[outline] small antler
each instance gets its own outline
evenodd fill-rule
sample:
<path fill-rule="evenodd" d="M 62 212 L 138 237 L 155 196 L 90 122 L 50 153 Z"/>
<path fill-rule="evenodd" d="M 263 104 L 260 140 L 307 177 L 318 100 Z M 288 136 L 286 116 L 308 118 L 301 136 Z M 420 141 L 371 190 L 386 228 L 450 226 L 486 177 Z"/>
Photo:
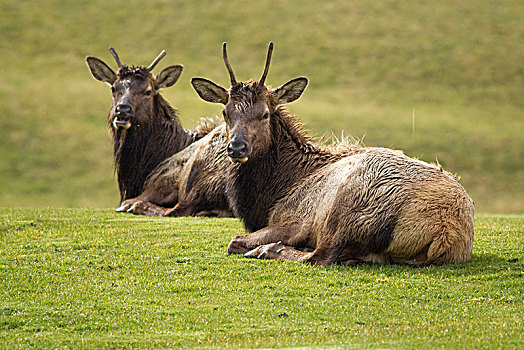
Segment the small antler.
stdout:
<path fill-rule="evenodd" d="M 151 71 L 158 63 L 166 54 L 166 52 L 167 51 L 163 50 L 162 51 L 155 59 L 147 68 L 148 71 Z"/>
<path fill-rule="evenodd" d="M 267 75 L 269 70 L 270 63 L 273 49 L 273 42 L 270 42 L 268 47 L 268 51 L 266 61 L 265 68 L 263 74 L 258 83 L 259 86 L 263 86 Z"/>
<path fill-rule="evenodd" d="M 227 55 L 226 42 L 224 42 L 223 45 L 223 58 L 230 76 L 231 81 L 231 85 L 235 84 L 236 83 L 236 79 L 232 68 L 229 62 Z"/>
<path fill-rule="evenodd" d="M 110 47 L 109 50 L 110 52 L 113 56 L 119 67 L 120 69 L 123 65 L 116 51 L 113 47 Z"/>

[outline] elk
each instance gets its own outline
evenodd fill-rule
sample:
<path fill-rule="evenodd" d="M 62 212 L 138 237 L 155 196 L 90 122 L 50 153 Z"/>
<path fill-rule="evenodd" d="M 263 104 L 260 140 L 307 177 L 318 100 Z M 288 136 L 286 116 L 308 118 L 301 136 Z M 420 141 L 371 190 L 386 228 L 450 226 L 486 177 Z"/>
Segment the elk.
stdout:
<path fill-rule="evenodd" d="M 90 56 L 86 58 L 86 62 L 94 78 L 111 86 L 112 94 L 112 104 L 108 118 L 108 123 L 112 133 L 114 149 L 114 159 L 120 193 L 120 203 L 124 200 L 138 196 L 144 189 L 144 185 L 151 172 L 163 161 L 200 138 L 216 126 L 198 128 L 194 131 L 184 129 L 180 124 L 180 120 L 176 110 L 163 98 L 159 91 L 176 83 L 183 70 L 183 65 L 171 65 L 165 68 L 157 75 L 153 76 L 151 71 L 167 53 L 163 50 L 148 67 L 124 65 L 114 49 L 110 47 L 110 51 L 118 65 L 118 70 L 116 74 L 108 65 L 98 58 Z M 173 205 L 168 195 L 157 198 L 158 204 L 165 205 Z"/>
<path fill-rule="evenodd" d="M 237 82 L 227 56 L 226 43 L 223 44 L 223 58 L 230 76 L 231 86 L 228 90 L 206 79 L 194 78 L 191 83 L 200 97 L 209 102 L 222 104 L 228 137 L 227 154 L 232 163 L 228 165 L 226 194 L 235 214 L 242 219 L 247 230 L 255 232 L 234 237 L 229 243 L 228 253 L 254 258 L 267 258 L 323 265 L 337 264 L 352 265 L 363 263 L 387 264 L 391 263 L 415 266 L 436 265 L 467 262 L 471 257 L 474 233 L 474 204 L 464 189 L 453 176 L 440 167 L 407 157 L 402 152 L 389 149 L 338 144 L 330 147 L 315 144 L 306 134 L 300 122 L 283 105 L 299 98 L 308 84 L 307 77 L 296 78 L 274 89 L 268 88 L 265 84 L 274 44 L 269 45 L 264 72 L 258 81 Z"/>

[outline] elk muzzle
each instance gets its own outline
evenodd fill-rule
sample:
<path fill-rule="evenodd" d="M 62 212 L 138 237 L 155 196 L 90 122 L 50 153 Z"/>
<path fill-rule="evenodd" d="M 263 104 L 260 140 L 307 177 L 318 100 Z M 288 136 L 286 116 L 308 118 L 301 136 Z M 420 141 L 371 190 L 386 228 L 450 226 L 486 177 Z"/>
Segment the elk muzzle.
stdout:
<path fill-rule="evenodd" d="M 133 118 L 134 114 L 132 106 L 126 103 L 119 103 L 115 108 L 115 112 L 113 122 L 113 127 L 116 129 L 120 128 L 123 129 L 129 129 L 131 126 L 131 119 Z"/>
<path fill-rule="evenodd" d="M 242 136 L 234 135 L 230 140 L 227 147 L 227 152 L 230 159 L 233 163 L 245 163 L 248 159 L 251 152 L 251 148 Z"/>

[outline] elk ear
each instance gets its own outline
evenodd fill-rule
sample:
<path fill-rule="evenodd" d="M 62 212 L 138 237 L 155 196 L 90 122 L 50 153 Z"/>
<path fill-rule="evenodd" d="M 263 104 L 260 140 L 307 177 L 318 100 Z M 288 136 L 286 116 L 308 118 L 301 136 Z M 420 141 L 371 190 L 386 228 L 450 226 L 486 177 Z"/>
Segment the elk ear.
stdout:
<path fill-rule="evenodd" d="M 112 69 L 108 67 L 105 63 L 96 57 L 89 56 L 86 58 L 86 62 L 94 78 L 98 80 L 106 83 L 112 85 L 116 79 L 116 75 Z"/>
<path fill-rule="evenodd" d="M 308 79 L 305 77 L 299 77 L 289 81 L 286 83 L 275 89 L 271 93 L 271 95 L 278 105 L 292 102 L 299 98 L 307 86 L 308 84 Z"/>
<path fill-rule="evenodd" d="M 228 93 L 226 89 L 206 79 L 200 78 L 194 78 L 190 81 L 193 87 L 202 99 L 209 102 L 216 103 L 227 104 L 228 100 Z"/>
<path fill-rule="evenodd" d="M 162 70 L 155 78 L 155 84 L 157 89 L 170 87 L 176 83 L 182 73 L 183 67 L 182 65 L 171 65 Z"/>

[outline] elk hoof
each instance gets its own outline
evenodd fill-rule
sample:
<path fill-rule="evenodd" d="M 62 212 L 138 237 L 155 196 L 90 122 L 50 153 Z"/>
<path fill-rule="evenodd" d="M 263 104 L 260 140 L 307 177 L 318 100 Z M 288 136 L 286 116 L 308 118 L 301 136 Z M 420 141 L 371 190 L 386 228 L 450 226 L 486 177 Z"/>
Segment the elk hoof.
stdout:
<path fill-rule="evenodd" d="M 251 250 L 244 254 L 244 257 L 251 258 L 253 258 L 264 259 L 267 254 L 267 245 L 263 245 L 265 246 L 260 246 L 256 248 Z"/>
<path fill-rule="evenodd" d="M 280 242 L 276 243 L 272 243 L 260 246 L 244 254 L 245 257 L 250 258 L 256 258 L 261 259 L 270 258 L 269 254 L 270 252 L 278 254 L 284 247 Z"/>
<path fill-rule="evenodd" d="M 121 203 L 120 207 L 114 210 L 117 212 L 129 212 L 130 209 L 136 201 L 131 199 L 130 200 L 126 200 Z"/>
<path fill-rule="evenodd" d="M 124 204 L 123 203 L 122 205 L 114 210 L 117 212 L 127 212 L 128 206 Z"/>

